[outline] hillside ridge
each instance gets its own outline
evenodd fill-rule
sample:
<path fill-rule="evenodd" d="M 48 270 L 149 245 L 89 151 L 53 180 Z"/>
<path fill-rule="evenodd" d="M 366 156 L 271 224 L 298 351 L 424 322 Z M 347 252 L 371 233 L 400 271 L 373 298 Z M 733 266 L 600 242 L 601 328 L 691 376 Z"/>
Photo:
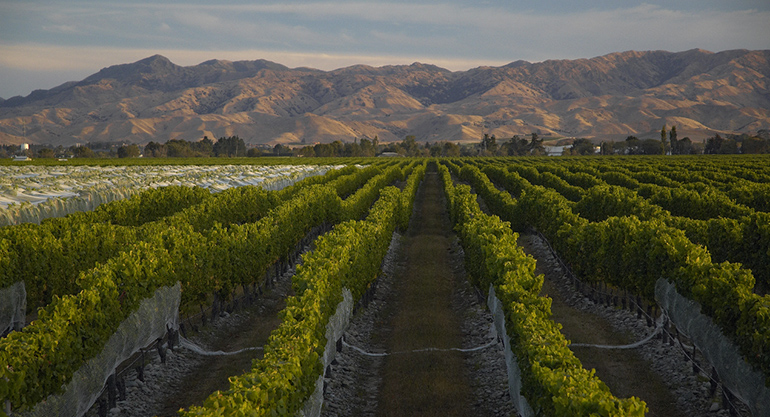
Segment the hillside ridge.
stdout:
<path fill-rule="evenodd" d="M 734 50 L 715 52 L 696 49 L 680 52 L 654 51 L 624 51 L 591 58 L 537 62 L 515 61 L 501 67 L 480 67 L 455 72 L 427 63 L 380 66 L 355 65 L 328 71 L 306 68 L 291 68 L 266 60 L 243 61 L 209 60 L 193 66 L 179 66 L 159 54 L 131 63 L 109 66 L 80 81 L 69 82 L 48 90 L 37 90 L 25 97 L 0 98 L 0 143 L 42 143 L 62 145 L 91 142 L 143 143 L 173 139 L 198 140 L 204 136 L 215 137 L 238 135 L 251 144 L 310 143 L 378 136 L 381 141 L 399 140 L 411 133 L 420 141 L 476 141 L 486 132 L 502 138 L 534 132 L 551 137 L 587 137 L 599 140 L 623 139 L 628 135 L 655 137 L 663 124 L 676 124 L 681 136 L 688 135 L 697 140 L 716 133 L 749 133 L 770 127 L 770 50 Z"/>

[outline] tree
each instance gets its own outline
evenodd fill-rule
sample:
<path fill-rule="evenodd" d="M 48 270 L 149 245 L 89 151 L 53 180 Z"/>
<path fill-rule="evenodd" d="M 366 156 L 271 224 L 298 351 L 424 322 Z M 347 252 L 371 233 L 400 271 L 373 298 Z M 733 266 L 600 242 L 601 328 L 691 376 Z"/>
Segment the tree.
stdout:
<path fill-rule="evenodd" d="M 53 149 L 47 148 L 42 148 L 38 150 L 37 155 L 38 158 L 52 158 L 54 157 L 54 153 Z"/>
<path fill-rule="evenodd" d="M 213 148 L 214 142 L 205 135 L 200 141 L 191 143 L 190 145 L 191 151 L 192 149 L 197 156 L 211 156 L 213 153 Z"/>
<path fill-rule="evenodd" d="M 442 156 L 449 157 L 458 157 L 461 155 L 461 151 L 460 147 L 456 144 L 451 142 L 444 142 L 442 152 Z"/>
<path fill-rule="evenodd" d="M 151 141 L 144 147 L 144 153 L 145 157 L 164 157 L 167 155 L 165 145 Z"/>
<path fill-rule="evenodd" d="M 641 154 L 641 146 L 640 140 L 636 137 L 630 134 L 625 140 L 625 148 L 626 146 L 625 154 L 632 155 Z"/>
<path fill-rule="evenodd" d="M 517 156 L 526 155 L 529 148 L 526 139 L 521 138 L 517 135 L 515 135 L 507 141 L 503 146 L 505 153 L 509 156 Z"/>
<path fill-rule="evenodd" d="M 664 124 L 661 130 L 660 134 L 661 140 L 660 140 L 662 147 L 661 153 L 665 155 L 666 151 L 667 144 L 666 125 Z"/>
<path fill-rule="evenodd" d="M 648 155 L 657 155 L 664 154 L 665 150 L 664 143 L 660 141 L 653 139 L 646 139 L 641 141 L 639 146 L 641 154 Z"/>
<path fill-rule="evenodd" d="M 117 154 L 119 158 L 132 158 L 140 156 L 140 151 L 139 147 L 135 144 L 130 145 L 126 146 L 125 145 L 118 148 Z"/>
<path fill-rule="evenodd" d="M 495 135 L 491 136 L 485 133 L 481 143 L 481 151 L 483 155 L 494 155 L 497 153 L 498 147 Z"/>
<path fill-rule="evenodd" d="M 531 155 L 546 155 L 545 147 L 543 145 L 543 139 L 539 138 L 537 134 L 533 132 L 531 135 L 531 142 L 529 145 L 528 153 Z"/>
<path fill-rule="evenodd" d="M 724 154 L 737 154 L 739 153 L 738 144 L 736 140 L 732 139 L 725 139 L 719 151 L 719 153 Z"/>
<path fill-rule="evenodd" d="M 358 143 L 354 142 L 352 143 L 345 143 L 344 146 L 343 152 L 343 156 L 350 157 L 358 157 L 362 156 L 362 151 L 361 147 Z"/>
<path fill-rule="evenodd" d="M 432 145 L 429 150 L 431 158 L 432 157 L 440 157 L 442 154 L 442 146 L 437 142 Z"/>
<path fill-rule="evenodd" d="M 679 140 L 677 144 L 678 154 L 684 155 L 697 153 L 694 147 L 690 138 L 685 136 L 682 140 Z"/>
<path fill-rule="evenodd" d="M 73 156 L 79 158 L 93 158 L 95 155 L 93 151 L 89 147 L 85 146 L 75 146 L 71 148 L 71 149 Z"/>
<path fill-rule="evenodd" d="M 250 148 L 247 152 L 246 156 L 249 157 L 258 157 L 262 156 L 262 150 L 259 149 L 259 148 L 253 147 L 255 148 Z"/>
<path fill-rule="evenodd" d="M 246 147 L 244 141 L 237 136 L 232 136 L 230 137 L 222 137 L 214 143 L 213 150 L 215 156 L 226 156 L 231 157 L 246 156 Z"/>
<path fill-rule="evenodd" d="M 718 133 L 713 137 L 707 138 L 704 150 L 704 153 L 709 154 L 716 154 L 721 153 L 721 149 L 725 141 Z"/>
<path fill-rule="evenodd" d="M 336 140 L 332 142 L 329 145 L 331 149 L 331 156 L 338 157 L 343 155 L 344 144 L 340 141 Z"/>
<path fill-rule="evenodd" d="M 584 138 L 577 138 L 573 143 L 570 149 L 570 153 L 573 155 L 591 155 L 595 154 L 595 147 L 593 143 L 589 140 Z"/>
<path fill-rule="evenodd" d="M 171 139 L 165 143 L 166 152 L 166 156 L 171 157 L 190 157 L 195 156 L 190 143 L 182 139 Z"/>
<path fill-rule="evenodd" d="M 407 135 L 401 145 L 404 150 L 407 156 L 415 156 L 419 155 L 419 148 L 416 142 L 416 137 L 413 135 Z"/>
<path fill-rule="evenodd" d="M 671 150 L 671 154 L 679 154 L 680 152 L 677 136 L 676 126 L 675 125 L 670 128 L 669 137 Z"/>
<path fill-rule="evenodd" d="M 766 140 L 759 137 L 749 137 L 743 141 L 741 148 L 741 153 L 746 154 L 753 154 L 766 153 L 770 152 L 770 143 Z"/>
<path fill-rule="evenodd" d="M 292 149 L 287 146 L 282 144 L 276 144 L 273 149 L 273 152 L 275 156 L 289 156 L 292 154 L 291 150 Z"/>
<path fill-rule="evenodd" d="M 363 138 L 359 141 L 359 145 L 361 149 L 361 156 L 371 157 L 377 154 L 375 142 L 367 138 Z"/>

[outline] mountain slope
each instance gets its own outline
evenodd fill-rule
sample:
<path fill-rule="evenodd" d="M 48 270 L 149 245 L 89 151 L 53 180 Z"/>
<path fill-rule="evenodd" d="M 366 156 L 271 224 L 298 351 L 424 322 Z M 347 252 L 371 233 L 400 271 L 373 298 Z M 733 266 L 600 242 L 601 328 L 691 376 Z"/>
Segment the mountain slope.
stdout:
<path fill-rule="evenodd" d="M 410 133 L 422 141 L 476 141 L 486 132 L 502 138 L 538 132 L 542 135 L 592 137 L 598 139 L 621 139 L 630 134 L 654 138 L 662 125 L 676 124 L 681 137 L 687 135 L 697 140 L 715 133 L 750 132 L 770 127 L 770 51 L 735 50 L 713 53 L 699 49 L 676 53 L 661 51 L 615 53 L 590 59 L 544 61 L 540 63 L 517 61 L 502 67 L 481 67 L 455 73 L 429 64 L 374 67 L 358 65 L 327 72 L 305 68 L 292 69 L 265 60 L 232 62 L 214 60 L 188 67 L 178 66 L 159 54 L 133 63 L 108 67 L 82 80 L 0 101 L 0 143 L 46 143 L 66 145 L 98 141 L 143 143 L 177 138 L 189 140 L 238 134 L 249 143 L 310 143 L 378 136 L 383 141 L 400 140 Z"/>

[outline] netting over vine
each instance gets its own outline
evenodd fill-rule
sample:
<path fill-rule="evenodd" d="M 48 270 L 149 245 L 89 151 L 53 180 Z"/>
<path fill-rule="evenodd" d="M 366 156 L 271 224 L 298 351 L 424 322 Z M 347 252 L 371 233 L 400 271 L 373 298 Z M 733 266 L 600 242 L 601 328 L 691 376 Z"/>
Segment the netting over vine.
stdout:
<path fill-rule="evenodd" d="M 770 416 L 770 391 L 765 384 L 765 377 L 761 372 L 753 370 L 751 366 L 744 360 L 737 346 L 723 334 L 718 326 L 707 316 L 701 313 L 701 307 L 699 303 L 684 297 L 677 292 L 675 285 L 662 278 L 656 282 L 655 293 L 656 301 L 666 312 L 678 329 L 695 344 L 712 366 L 716 369 L 720 382 L 748 406 L 754 416 Z"/>
<path fill-rule="evenodd" d="M 117 330 L 111 337 L 100 354 L 86 363 L 75 373 L 62 394 L 50 396 L 45 400 L 37 404 L 32 411 L 13 414 L 26 417 L 82 417 L 98 398 L 109 376 L 113 374 L 118 365 L 146 346 L 164 336 L 168 327 L 177 328 L 179 307 L 181 299 L 181 284 L 177 283 L 174 287 L 165 287 L 158 289 L 153 297 L 142 301 L 139 308 L 120 324 Z"/>
<path fill-rule="evenodd" d="M 18 330 L 22 328 L 25 322 L 26 300 L 26 290 L 23 282 L 18 282 L 8 287 L 0 289 L 0 335 L 10 330 Z"/>
<path fill-rule="evenodd" d="M 336 343 L 343 335 L 349 324 L 353 309 L 354 304 L 351 291 L 347 288 L 343 288 L 343 301 L 338 304 L 335 314 L 330 318 L 326 328 L 326 337 L 327 341 L 322 358 L 324 373 L 333 360 L 336 354 Z M 323 405 L 323 394 L 324 376 L 323 374 L 316 380 L 316 387 L 314 392 L 306 402 L 302 411 L 297 415 L 303 417 L 316 417 L 320 416 Z"/>
<path fill-rule="evenodd" d="M 511 350 L 510 339 L 507 335 L 505 320 L 505 314 L 503 310 L 502 303 L 496 296 L 495 292 L 494 285 L 490 285 L 489 293 L 487 303 L 494 320 L 494 324 L 498 335 L 503 338 L 505 359 L 508 373 L 508 381 L 510 396 L 520 416 L 525 417 L 530 417 L 534 416 L 534 412 L 528 402 L 521 394 L 522 383 L 521 378 L 521 372 L 516 357 Z"/>

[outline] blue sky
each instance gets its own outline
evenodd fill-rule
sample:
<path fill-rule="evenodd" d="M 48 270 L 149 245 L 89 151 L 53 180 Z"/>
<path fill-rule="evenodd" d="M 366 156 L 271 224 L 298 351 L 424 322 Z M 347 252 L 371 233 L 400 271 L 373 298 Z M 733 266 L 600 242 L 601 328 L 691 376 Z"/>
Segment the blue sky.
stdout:
<path fill-rule="evenodd" d="M 484 0 L 464 2 L 454 0 L 380 1 L 354 0 L 269 0 L 265 2 L 223 0 L 219 2 L 186 0 L 156 1 L 0 0 L 0 98 L 29 94 L 33 89 L 47 89 L 71 80 L 80 80 L 106 66 L 134 61 L 158 53 L 181 65 L 192 65 L 211 59 L 243 60 L 266 59 L 292 67 L 306 66 L 328 70 L 359 63 L 373 65 L 431 63 L 456 71 L 484 65 L 502 65 L 519 59 L 535 62 L 550 59 L 586 58 L 627 50 L 659 50 L 680 51 L 699 48 L 716 52 L 729 49 L 770 49 L 770 0 L 680 0 L 649 2 L 594 0 L 580 2 L 564 0 L 516 1 L 510 0 Z"/>

